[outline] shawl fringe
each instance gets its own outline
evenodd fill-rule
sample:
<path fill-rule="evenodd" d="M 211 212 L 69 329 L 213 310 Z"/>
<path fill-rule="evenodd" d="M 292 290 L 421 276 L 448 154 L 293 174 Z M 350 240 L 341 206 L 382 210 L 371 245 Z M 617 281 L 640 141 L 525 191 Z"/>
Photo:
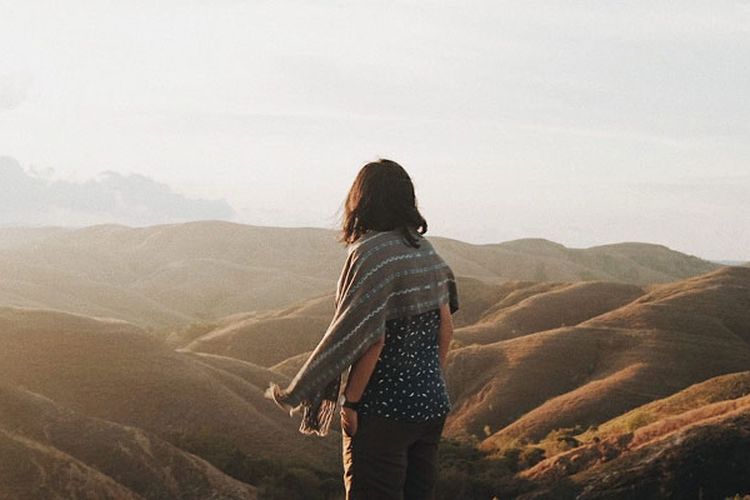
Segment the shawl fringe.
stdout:
<path fill-rule="evenodd" d="M 299 430 L 302 434 L 316 434 L 322 437 L 327 436 L 337 405 L 336 401 L 325 399 L 321 401 L 316 413 L 312 406 L 307 404 L 301 405 L 304 411 Z"/>

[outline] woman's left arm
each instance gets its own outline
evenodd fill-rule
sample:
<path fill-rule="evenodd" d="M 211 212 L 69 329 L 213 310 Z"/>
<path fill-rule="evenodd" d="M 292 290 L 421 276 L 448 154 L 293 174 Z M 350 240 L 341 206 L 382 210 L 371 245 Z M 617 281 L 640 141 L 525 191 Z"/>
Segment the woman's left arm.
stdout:
<path fill-rule="evenodd" d="M 385 336 L 383 335 L 353 364 L 348 377 L 346 387 L 344 393 L 347 400 L 355 402 L 360 399 L 367 385 L 376 365 L 383 348 L 385 341 Z"/>
<path fill-rule="evenodd" d="M 367 385 L 376 365 L 385 342 L 385 336 L 383 335 L 353 364 L 348 377 L 344 393 L 347 400 L 354 402 L 359 401 Z M 341 407 L 342 426 L 351 437 L 356 433 L 357 425 L 357 412 L 350 408 Z"/>

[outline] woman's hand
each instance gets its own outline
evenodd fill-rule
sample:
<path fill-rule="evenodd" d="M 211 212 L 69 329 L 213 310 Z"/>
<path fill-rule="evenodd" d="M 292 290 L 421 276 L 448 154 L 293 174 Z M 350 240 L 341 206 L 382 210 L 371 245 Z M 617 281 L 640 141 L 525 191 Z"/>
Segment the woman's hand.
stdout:
<path fill-rule="evenodd" d="M 342 407 L 340 412 L 341 418 L 341 424 L 342 432 L 344 432 L 350 437 L 354 437 L 357 430 L 358 423 L 358 419 L 357 412 L 350 408 Z"/>

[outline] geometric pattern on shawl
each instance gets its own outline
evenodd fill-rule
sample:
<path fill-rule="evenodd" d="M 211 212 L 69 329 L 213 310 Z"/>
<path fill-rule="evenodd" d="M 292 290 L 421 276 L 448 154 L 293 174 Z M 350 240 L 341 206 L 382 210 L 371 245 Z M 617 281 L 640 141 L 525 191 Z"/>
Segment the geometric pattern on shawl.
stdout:
<path fill-rule="evenodd" d="M 390 319 L 423 313 L 436 308 L 443 304 L 448 304 L 452 313 L 459 309 L 458 291 L 453 271 L 436 251 L 429 240 L 414 230 L 410 229 L 420 243 L 419 249 L 409 245 L 399 229 L 388 231 L 368 231 L 356 241 L 348 245 L 346 258 L 337 283 L 332 320 L 318 344 L 285 389 L 272 382 L 264 394 L 291 415 L 303 412 L 299 429 L 302 434 L 327 435 L 335 411 L 344 372 L 385 333 L 385 323 Z"/>

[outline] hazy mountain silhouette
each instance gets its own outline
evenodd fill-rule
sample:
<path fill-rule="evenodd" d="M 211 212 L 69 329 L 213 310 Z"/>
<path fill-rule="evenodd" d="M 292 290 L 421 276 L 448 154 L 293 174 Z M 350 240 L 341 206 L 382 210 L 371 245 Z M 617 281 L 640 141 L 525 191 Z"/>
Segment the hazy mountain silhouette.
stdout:
<path fill-rule="evenodd" d="M 144 327 L 166 327 L 213 321 L 231 314 L 282 308 L 292 303 L 333 293 L 346 251 L 336 240 L 337 232 L 324 229 L 251 226 L 217 221 L 203 221 L 136 228 L 106 224 L 79 229 L 0 229 L 5 242 L 0 245 L 0 305 L 37 307 L 95 316 L 117 317 Z M 556 243 L 533 239 L 486 245 L 475 245 L 445 238 L 428 236 L 458 276 L 482 281 L 467 286 L 484 287 L 488 298 L 503 291 L 490 291 L 487 284 L 501 284 L 510 280 L 567 282 L 585 280 L 600 280 L 636 284 L 667 282 L 715 270 L 718 265 L 653 244 L 627 243 L 572 250 Z M 467 322 L 481 312 L 480 302 L 466 301 Z"/>

